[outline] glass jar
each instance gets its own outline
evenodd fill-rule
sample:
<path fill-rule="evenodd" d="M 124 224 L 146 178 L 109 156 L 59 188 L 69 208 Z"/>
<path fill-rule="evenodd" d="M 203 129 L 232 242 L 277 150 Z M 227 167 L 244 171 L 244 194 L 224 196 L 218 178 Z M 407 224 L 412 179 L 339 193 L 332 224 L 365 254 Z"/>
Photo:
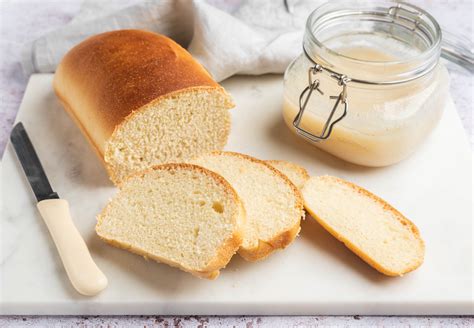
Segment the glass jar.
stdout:
<path fill-rule="evenodd" d="M 291 130 L 316 146 L 347 161 L 366 166 L 385 166 L 399 162 L 411 154 L 435 127 L 441 116 L 448 96 L 449 80 L 446 68 L 439 62 L 441 45 L 441 30 L 434 18 L 418 7 L 394 1 L 351 1 L 333 1 L 319 7 L 308 17 L 303 44 L 303 53 L 289 65 L 285 73 L 283 114 L 285 122 Z"/>

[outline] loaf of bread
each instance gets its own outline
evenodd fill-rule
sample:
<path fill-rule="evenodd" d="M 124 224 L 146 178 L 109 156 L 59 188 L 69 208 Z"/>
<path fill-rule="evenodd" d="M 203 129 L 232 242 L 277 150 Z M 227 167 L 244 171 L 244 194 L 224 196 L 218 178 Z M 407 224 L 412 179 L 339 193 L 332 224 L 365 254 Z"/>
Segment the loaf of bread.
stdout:
<path fill-rule="evenodd" d="M 234 106 L 232 100 L 222 87 L 217 84 L 203 67 L 183 48 L 167 37 L 142 30 L 119 30 L 93 36 L 76 46 L 65 55 L 57 69 L 54 79 L 54 89 L 58 97 L 103 161 L 112 181 L 117 185 L 129 175 L 157 164 L 182 161 L 210 151 L 222 149 L 226 143 L 230 128 L 230 117 L 228 109 Z"/>
<path fill-rule="evenodd" d="M 269 164 L 275 168 L 288 177 L 288 178 L 294 185 L 300 189 L 304 186 L 305 182 L 309 179 L 309 175 L 306 169 L 294 163 L 286 161 L 280 160 L 267 160 L 266 163 Z"/>
<path fill-rule="evenodd" d="M 99 237 L 112 245 L 181 269 L 199 277 L 213 279 L 217 277 L 220 269 L 226 266 L 241 244 L 245 213 L 237 194 L 227 181 L 215 173 L 198 166 L 187 164 L 166 164 L 153 167 L 143 172 L 135 174 L 123 182 L 119 191 L 99 215 L 96 230 Z"/>
<path fill-rule="evenodd" d="M 200 156 L 192 161 L 192 163 L 205 167 L 223 176 L 233 186 L 243 203 L 246 214 L 246 221 L 243 232 L 243 241 L 238 253 L 247 261 L 256 261 L 265 258 L 275 250 L 285 248 L 294 240 L 300 229 L 300 221 L 304 213 L 301 195 L 296 186 L 284 175 L 265 162 L 246 155 L 230 152 L 213 152 L 215 153 Z"/>
<path fill-rule="evenodd" d="M 375 195 L 356 185 L 336 177 L 328 176 L 312 177 L 305 183 L 302 192 L 306 210 L 330 233 L 366 262 L 381 273 L 391 276 L 400 276 L 417 268 L 423 263 L 424 255 L 424 243 L 416 226 L 393 207 Z"/>

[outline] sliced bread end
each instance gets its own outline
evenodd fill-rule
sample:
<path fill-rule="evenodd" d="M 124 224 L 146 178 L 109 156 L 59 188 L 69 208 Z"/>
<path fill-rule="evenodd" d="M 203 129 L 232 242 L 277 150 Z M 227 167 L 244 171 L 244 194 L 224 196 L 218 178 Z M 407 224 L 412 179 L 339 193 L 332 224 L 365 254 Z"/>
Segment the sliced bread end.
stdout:
<path fill-rule="evenodd" d="M 400 276 L 416 269 L 423 263 L 425 247 L 420 235 L 418 228 L 398 211 L 382 199 L 366 190 L 350 182 L 331 176 L 311 177 L 303 188 L 302 192 L 306 209 L 312 217 L 322 225 L 325 229 L 376 270 L 388 276 Z"/>

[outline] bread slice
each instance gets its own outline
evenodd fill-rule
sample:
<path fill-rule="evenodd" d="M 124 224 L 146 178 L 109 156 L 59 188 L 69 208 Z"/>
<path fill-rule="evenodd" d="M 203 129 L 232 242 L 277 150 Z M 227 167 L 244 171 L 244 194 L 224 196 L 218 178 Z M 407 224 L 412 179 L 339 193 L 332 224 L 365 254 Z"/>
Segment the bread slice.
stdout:
<path fill-rule="evenodd" d="M 219 275 L 219 270 L 225 266 L 238 249 L 242 240 L 242 229 L 244 218 L 243 208 L 236 193 L 227 181 L 215 173 L 198 166 L 187 164 L 166 164 L 153 167 L 146 171 L 136 174 L 125 181 L 118 192 L 99 215 L 96 230 L 99 237 L 112 245 L 181 269 L 199 277 L 213 279 Z"/>
<path fill-rule="evenodd" d="M 400 276 L 417 268 L 423 263 L 425 248 L 417 227 L 394 208 L 383 200 L 366 190 L 342 179 L 330 176 L 310 177 L 302 190 L 306 210 L 330 233 L 371 266 L 380 272 L 389 276 Z"/>
<path fill-rule="evenodd" d="M 230 152 L 216 152 L 199 157 L 191 162 L 205 167 L 223 176 L 234 187 L 243 203 L 246 214 L 246 223 L 244 227 L 244 232 L 242 245 L 239 250 L 239 254 L 248 261 L 256 261 L 264 258 L 277 249 L 285 248 L 294 240 L 300 229 L 300 223 L 303 213 L 303 205 L 300 192 L 288 178 L 265 162 L 246 155 Z"/>
<path fill-rule="evenodd" d="M 55 92 L 67 111 L 80 128 L 104 163 L 111 180 L 117 185 L 129 175 L 154 165 L 173 162 L 182 162 L 213 150 L 221 150 L 225 146 L 230 131 L 231 119 L 228 109 L 234 107 L 231 97 L 189 53 L 174 41 L 162 35 L 142 30 L 118 30 L 92 36 L 71 49 L 63 58 L 56 71 L 53 84 Z"/>
<path fill-rule="evenodd" d="M 294 163 L 286 161 L 280 160 L 267 160 L 266 162 L 275 168 L 288 177 L 291 182 L 297 187 L 301 189 L 305 183 L 309 178 L 309 175 L 306 169 Z"/>

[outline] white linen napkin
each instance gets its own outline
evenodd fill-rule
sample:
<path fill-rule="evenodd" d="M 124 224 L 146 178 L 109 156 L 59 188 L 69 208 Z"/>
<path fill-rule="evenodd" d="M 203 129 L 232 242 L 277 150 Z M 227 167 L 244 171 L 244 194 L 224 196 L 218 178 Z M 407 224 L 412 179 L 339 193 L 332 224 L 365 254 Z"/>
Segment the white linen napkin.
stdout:
<path fill-rule="evenodd" d="M 150 30 L 169 36 L 188 50 L 211 74 L 217 82 L 236 74 L 248 74 L 255 75 L 267 73 L 282 73 L 290 62 L 301 53 L 303 32 L 307 16 L 325 0 L 289 0 L 293 9 L 291 14 L 286 11 L 283 0 L 273 0 L 213 1 L 218 7 L 212 5 L 202 0 L 172 0 L 150 1 L 127 0 L 117 1 L 103 1 L 85 0 L 80 12 L 68 25 L 37 40 L 25 47 L 22 61 L 25 74 L 53 72 L 64 54 L 75 45 L 91 35 L 112 30 L 134 28 Z"/>

